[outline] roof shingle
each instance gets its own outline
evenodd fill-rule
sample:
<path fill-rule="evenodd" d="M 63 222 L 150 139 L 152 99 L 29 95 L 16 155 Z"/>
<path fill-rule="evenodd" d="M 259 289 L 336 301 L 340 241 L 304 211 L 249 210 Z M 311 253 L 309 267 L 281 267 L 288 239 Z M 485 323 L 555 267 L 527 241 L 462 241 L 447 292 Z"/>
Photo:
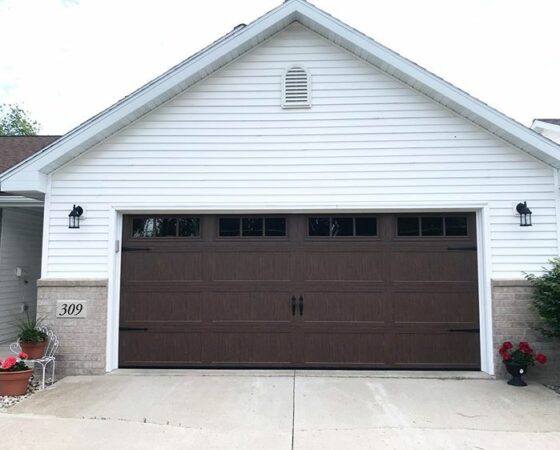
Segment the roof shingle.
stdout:
<path fill-rule="evenodd" d="M 0 173 L 12 167 L 53 142 L 61 136 L 55 135 L 39 135 L 37 136 L 0 136 Z"/>

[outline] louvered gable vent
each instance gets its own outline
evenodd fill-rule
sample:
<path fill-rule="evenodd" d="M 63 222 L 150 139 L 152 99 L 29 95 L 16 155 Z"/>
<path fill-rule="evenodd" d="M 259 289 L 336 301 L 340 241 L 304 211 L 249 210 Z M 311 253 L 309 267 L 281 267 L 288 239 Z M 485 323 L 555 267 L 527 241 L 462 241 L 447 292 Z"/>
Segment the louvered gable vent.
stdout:
<path fill-rule="evenodd" d="M 285 108 L 307 108 L 311 106 L 310 95 L 310 78 L 308 73 L 303 67 L 292 67 L 285 73 L 283 88 L 283 102 L 282 106 Z"/>

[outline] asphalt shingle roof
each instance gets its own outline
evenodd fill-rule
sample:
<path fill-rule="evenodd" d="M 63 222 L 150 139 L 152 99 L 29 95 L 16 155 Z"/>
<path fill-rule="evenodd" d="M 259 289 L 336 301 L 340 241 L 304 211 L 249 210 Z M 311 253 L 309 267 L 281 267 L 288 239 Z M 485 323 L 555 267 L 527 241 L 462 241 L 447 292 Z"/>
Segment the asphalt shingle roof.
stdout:
<path fill-rule="evenodd" d="M 0 136 L 0 174 L 11 167 L 12 167 L 53 142 L 61 136 L 55 135 L 39 135 L 37 136 Z"/>

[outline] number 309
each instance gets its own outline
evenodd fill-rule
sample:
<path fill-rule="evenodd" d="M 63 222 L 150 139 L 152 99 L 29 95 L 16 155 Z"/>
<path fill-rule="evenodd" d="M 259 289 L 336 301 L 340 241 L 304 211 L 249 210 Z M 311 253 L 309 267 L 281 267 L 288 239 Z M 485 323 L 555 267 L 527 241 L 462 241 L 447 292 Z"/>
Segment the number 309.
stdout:
<path fill-rule="evenodd" d="M 67 304 L 65 303 L 61 305 L 61 311 L 60 315 L 72 315 L 76 316 L 80 314 L 82 312 L 83 308 L 83 304 Z"/>

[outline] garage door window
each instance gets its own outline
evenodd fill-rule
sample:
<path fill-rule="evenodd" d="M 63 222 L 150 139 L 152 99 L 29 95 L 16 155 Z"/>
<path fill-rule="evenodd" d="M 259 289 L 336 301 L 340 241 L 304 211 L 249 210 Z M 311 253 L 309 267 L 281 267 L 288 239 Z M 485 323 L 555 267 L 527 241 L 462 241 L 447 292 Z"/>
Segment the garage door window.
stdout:
<path fill-rule="evenodd" d="M 143 217 L 139 218 L 134 218 L 132 222 L 132 238 L 156 238 L 191 237 L 199 237 L 200 233 L 200 219 L 192 217 Z"/>
<path fill-rule="evenodd" d="M 219 237 L 286 237 L 286 218 L 272 217 L 223 217 L 219 219 Z"/>
<path fill-rule="evenodd" d="M 468 236 L 467 218 L 463 216 L 431 216 L 423 217 L 407 216 L 397 218 L 397 235 L 400 237 L 442 237 L 444 236 L 451 237 Z"/>
<path fill-rule="evenodd" d="M 308 233 L 310 237 L 372 237 L 377 236 L 377 221 L 375 217 L 308 217 Z"/>

